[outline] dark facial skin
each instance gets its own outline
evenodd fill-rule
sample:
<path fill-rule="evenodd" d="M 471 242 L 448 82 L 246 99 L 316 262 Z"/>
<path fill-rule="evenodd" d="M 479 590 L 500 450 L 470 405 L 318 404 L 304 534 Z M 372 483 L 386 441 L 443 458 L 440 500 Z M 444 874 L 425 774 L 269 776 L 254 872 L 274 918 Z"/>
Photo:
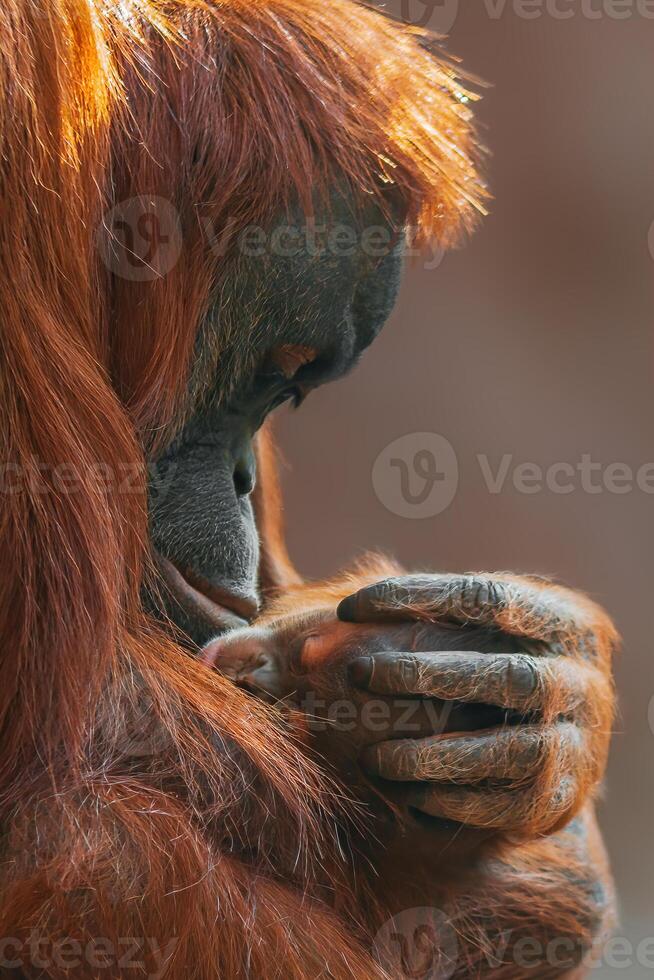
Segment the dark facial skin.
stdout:
<path fill-rule="evenodd" d="M 253 438 L 269 414 L 286 401 L 299 403 L 320 385 L 346 375 L 379 332 L 393 307 L 401 276 L 403 240 L 376 204 L 356 211 L 346 197 L 334 193 L 328 213 L 307 229 L 305 218 L 282 216 L 264 236 L 258 232 L 240 240 L 240 252 L 200 331 L 191 386 L 196 406 L 176 440 L 153 462 L 150 489 L 151 538 L 166 585 L 150 604 L 166 613 L 199 647 L 227 627 L 240 625 L 256 612 L 259 546 L 250 495 L 257 481 Z"/>

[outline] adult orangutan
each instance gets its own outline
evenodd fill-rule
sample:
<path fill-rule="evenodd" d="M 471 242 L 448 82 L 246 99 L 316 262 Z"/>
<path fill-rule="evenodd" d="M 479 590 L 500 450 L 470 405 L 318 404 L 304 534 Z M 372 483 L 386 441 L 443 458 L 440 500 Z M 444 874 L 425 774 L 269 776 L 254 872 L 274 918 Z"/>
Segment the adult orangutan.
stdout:
<path fill-rule="evenodd" d="M 166 975 L 178 978 L 383 978 L 399 974 L 505 978 L 570 976 L 611 915 L 611 886 L 592 813 L 611 728 L 613 627 L 589 600 L 540 580 L 506 576 L 411 575 L 373 558 L 331 583 L 302 585 L 284 551 L 271 445 L 259 431 L 273 408 L 347 372 L 379 331 L 395 299 L 405 228 L 446 245 L 481 207 L 469 106 L 452 67 L 428 51 L 420 36 L 349 0 L 120 0 L 5 0 L 0 9 L 1 419 L 3 493 L 0 604 L 1 809 L 0 952 L 2 974 L 30 977 Z M 373 939 L 391 916 L 415 906 L 438 909 L 444 933 L 420 934 L 418 966 L 401 925 L 391 930 L 405 959 L 393 967 Z M 336 702 L 354 709 L 348 726 L 334 718 Z"/>

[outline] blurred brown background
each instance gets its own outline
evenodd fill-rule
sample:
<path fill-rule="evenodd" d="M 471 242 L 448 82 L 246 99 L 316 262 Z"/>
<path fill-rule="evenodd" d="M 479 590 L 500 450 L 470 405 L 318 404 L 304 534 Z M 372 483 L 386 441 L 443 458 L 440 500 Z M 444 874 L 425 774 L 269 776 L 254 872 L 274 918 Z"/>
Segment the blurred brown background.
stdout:
<path fill-rule="evenodd" d="M 381 548 L 394 554 L 406 565 L 450 570 L 507 569 L 544 572 L 589 592 L 612 612 L 624 637 L 624 652 L 616 667 L 621 704 L 601 818 L 611 853 L 621 901 L 622 934 L 635 945 L 631 956 L 623 952 L 592 975 L 631 978 L 654 976 L 654 965 L 638 964 L 636 943 L 654 935 L 652 808 L 654 804 L 654 736 L 648 722 L 648 705 L 654 693 L 652 630 L 654 551 L 654 497 L 635 486 L 628 492 L 585 492 L 578 477 L 572 493 L 518 493 L 509 475 L 501 493 L 489 493 L 476 456 L 485 453 L 494 472 L 506 454 L 516 463 L 578 463 L 585 453 L 604 467 L 623 462 L 635 471 L 654 458 L 653 261 L 647 245 L 654 209 L 654 22 L 643 15 L 643 4 L 605 0 L 559 1 L 558 10 L 574 12 L 565 20 L 543 4 L 540 16 L 525 20 L 511 2 L 432 3 L 432 26 L 450 28 L 449 50 L 461 56 L 467 68 L 492 83 L 478 111 L 492 155 L 487 168 L 494 197 L 492 213 L 463 250 L 447 255 L 438 269 L 409 268 L 393 319 L 350 379 L 314 394 L 299 415 L 284 416 L 279 428 L 287 465 L 285 480 L 291 553 L 307 575 L 331 573 L 362 549 Z M 459 491 L 445 513 L 415 521 L 390 512 L 374 491 L 371 474 L 377 455 L 395 438 L 414 432 L 439 432 L 454 446 L 459 466 Z M 423 0 L 410 0 L 406 8 L 416 20 L 427 12 Z M 388 7 L 399 15 L 400 0 Z"/>

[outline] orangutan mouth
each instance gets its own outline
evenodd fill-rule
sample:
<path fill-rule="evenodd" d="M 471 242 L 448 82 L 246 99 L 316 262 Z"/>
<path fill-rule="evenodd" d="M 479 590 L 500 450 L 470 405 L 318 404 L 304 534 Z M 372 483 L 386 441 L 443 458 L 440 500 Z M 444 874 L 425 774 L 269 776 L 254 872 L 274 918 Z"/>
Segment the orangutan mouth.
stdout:
<path fill-rule="evenodd" d="M 173 597 L 191 617 L 205 620 L 214 628 L 219 631 L 247 626 L 257 613 L 259 605 L 255 596 L 238 596 L 226 589 L 211 583 L 188 568 L 181 569 L 168 559 L 157 552 L 156 560 L 164 580 Z"/>

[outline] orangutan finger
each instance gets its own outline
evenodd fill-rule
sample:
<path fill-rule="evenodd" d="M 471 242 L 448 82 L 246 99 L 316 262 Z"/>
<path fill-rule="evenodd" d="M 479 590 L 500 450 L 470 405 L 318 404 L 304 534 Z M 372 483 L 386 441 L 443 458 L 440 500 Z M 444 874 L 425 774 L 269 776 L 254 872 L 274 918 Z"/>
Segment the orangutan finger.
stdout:
<path fill-rule="evenodd" d="M 415 809 L 431 816 L 454 821 L 477 828 L 515 831 L 545 832 L 563 822 L 573 809 L 577 798 L 577 784 L 573 778 L 566 778 L 559 783 L 556 790 L 545 798 L 535 790 L 498 790 L 472 786 L 459 786 L 437 785 L 427 783 L 414 787 L 406 794 L 406 802 Z"/>
<path fill-rule="evenodd" d="M 370 747 L 361 755 L 365 769 L 387 780 L 424 782 L 428 781 L 469 785 L 485 780 L 501 780 L 519 785 L 533 781 L 543 766 L 555 759 L 558 771 L 573 771 L 581 756 L 582 748 L 582 737 L 575 725 L 566 724 L 554 727 L 524 726 L 470 734 L 385 742 Z"/>
<path fill-rule="evenodd" d="M 559 680 L 552 677 L 548 660 L 523 654 L 492 654 L 469 652 L 448 651 L 440 653 L 384 653 L 356 659 L 349 667 L 350 679 L 358 686 L 378 694 L 389 695 L 413 694 L 467 702 L 484 703 L 526 712 L 542 708 L 548 697 L 550 687 Z"/>
<path fill-rule="evenodd" d="M 488 704 L 522 713 L 539 712 L 546 723 L 560 717 L 594 723 L 591 706 L 605 693 L 606 679 L 595 667 L 585 662 L 566 658 L 539 657 L 523 653 L 483 653 L 467 651 L 448 651 L 435 653 L 394 653 L 384 652 L 355 659 L 349 666 L 350 681 L 356 686 L 381 695 L 416 695 L 471 703 Z"/>
<path fill-rule="evenodd" d="M 552 652 L 576 653 L 591 659 L 596 652 L 598 633 L 597 609 L 581 596 L 541 579 L 533 578 L 476 574 L 455 576 L 442 574 L 390 578 L 362 589 L 342 601 L 338 608 L 339 619 L 352 622 L 377 622 L 424 619 L 492 626 L 507 632 L 552 645 Z"/>
<path fill-rule="evenodd" d="M 491 621 L 494 609 L 505 602 L 504 584 L 490 577 L 455 576 L 434 574 L 407 576 L 387 579 L 362 589 L 341 601 L 337 611 L 340 619 L 353 622 L 412 620 L 417 618 L 443 616 L 455 610 L 460 612 L 460 618 L 466 622 L 473 618 L 481 622 Z"/>

